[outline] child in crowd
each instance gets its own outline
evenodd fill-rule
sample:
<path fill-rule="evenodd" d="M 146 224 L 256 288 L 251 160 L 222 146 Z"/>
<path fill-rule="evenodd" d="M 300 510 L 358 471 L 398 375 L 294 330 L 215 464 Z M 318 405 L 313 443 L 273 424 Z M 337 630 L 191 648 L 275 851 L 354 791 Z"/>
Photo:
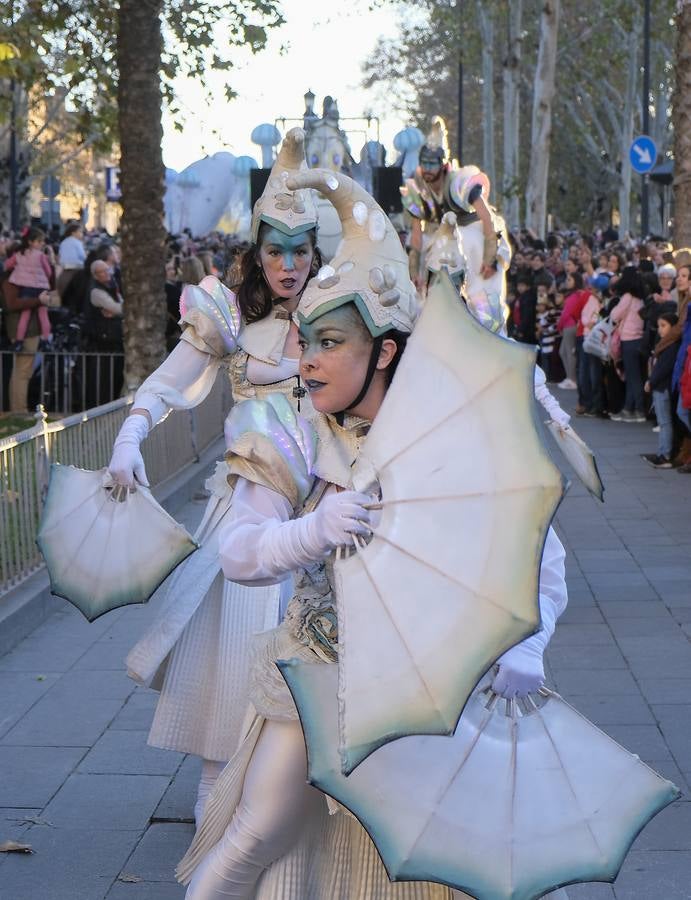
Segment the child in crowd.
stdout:
<path fill-rule="evenodd" d="M 551 297 L 545 286 L 539 286 L 536 306 L 537 328 L 537 336 L 540 348 L 539 364 L 543 368 L 548 382 L 552 382 L 558 379 L 555 362 L 556 354 L 556 347 L 559 336 L 557 325 L 560 313 L 551 301 Z"/>
<path fill-rule="evenodd" d="M 19 249 L 5 262 L 4 271 L 11 271 L 9 282 L 18 287 L 18 301 L 23 301 L 46 297 L 51 286 L 52 268 L 44 252 L 45 234 L 38 228 L 29 228 L 22 237 Z M 49 316 L 46 306 L 35 307 L 32 305 L 22 310 L 19 317 L 13 349 L 16 353 L 22 351 L 32 312 L 36 310 L 38 317 L 41 334 L 40 350 L 49 350 L 51 345 L 52 334 Z"/>
<path fill-rule="evenodd" d="M 517 274 L 516 285 L 516 298 L 512 307 L 512 336 L 518 341 L 530 344 L 536 344 L 536 296 L 531 277 L 527 272 L 522 271 Z"/>
<path fill-rule="evenodd" d="M 657 325 L 659 340 L 654 350 L 654 364 L 648 380 L 644 386 L 645 393 L 652 393 L 653 403 L 659 428 L 658 445 L 657 453 L 643 454 L 641 458 L 656 468 L 672 468 L 673 430 L 671 391 L 671 379 L 677 355 L 681 342 L 681 333 L 678 323 L 678 316 L 674 313 L 666 312 L 659 315 Z"/>

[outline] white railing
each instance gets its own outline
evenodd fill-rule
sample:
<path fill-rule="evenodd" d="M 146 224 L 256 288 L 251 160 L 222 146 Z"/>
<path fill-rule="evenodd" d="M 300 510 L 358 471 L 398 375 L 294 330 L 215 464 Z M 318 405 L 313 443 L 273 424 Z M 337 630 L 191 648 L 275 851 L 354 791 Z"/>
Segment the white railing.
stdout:
<path fill-rule="evenodd" d="M 31 373 L 26 390 L 31 408 L 39 404 L 44 406 L 48 412 L 66 415 L 93 408 L 111 402 L 122 393 L 124 358 L 122 353 L 108 353 L 60 350 L 31 353 L 26 352 L 0 351 L 0 411 L 10 410 L 9 387 L 12 369 L 17 358 L 31 359 Z"/>
<path fill-rule="evenodd" d="M 39 407 L 36 426 L 0 441 L 0 597 L 43 566 L 43 561 L 35 542 L 43 502 L 47 489 L 51 462 L 58 462 L 94 470 L 107 466 L 113 442 L 132 402 L 131 396 L 49 423 L 44 409 Z M 222 434 L 224 421 L 232 402 L 228 379 L 220 376 L 206 400 L 195 410 L 174 412 L 155 428 L 142 447 L 148 478 L 154 487 L 175 474 L 185 465 L 193 461 Z"/>

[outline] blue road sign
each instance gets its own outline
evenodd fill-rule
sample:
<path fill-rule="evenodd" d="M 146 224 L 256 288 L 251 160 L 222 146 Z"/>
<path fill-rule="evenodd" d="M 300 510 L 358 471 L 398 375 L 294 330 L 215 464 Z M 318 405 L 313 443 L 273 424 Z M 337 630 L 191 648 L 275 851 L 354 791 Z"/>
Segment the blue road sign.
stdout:
<path fill-rule="evenodd" d="M 646 135 L 640 135 L 634 139 L 631 145 L 629 155 L 631 165 L 634 171 L 640 174 L 646 174 L 655 166 L 657 158 L 657 148 L 653 139 Z"/>

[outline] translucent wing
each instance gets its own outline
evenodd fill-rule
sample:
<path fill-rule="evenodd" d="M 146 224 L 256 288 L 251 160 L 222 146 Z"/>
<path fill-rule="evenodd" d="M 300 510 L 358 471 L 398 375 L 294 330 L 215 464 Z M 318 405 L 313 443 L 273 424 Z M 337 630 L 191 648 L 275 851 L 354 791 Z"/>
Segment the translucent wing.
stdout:
<path fill-rule="evenodd" d="M 140 486 L 133 494 L 125 489 L 107 488 L 107 470 L 93 472 L 62 465 L 53 465 L 48 493 L 37 540 L 48 569 L 53 593 L 71 601 L 90 622 L 109 610 L 125 605 L 145 602 L 173 569 L 198 547 L 187 531 L 166 513 L 155 500 L 148 489 Z"/>
<path fill-rule="evenodd" d="M 339 626 L 339 673 L 340 747 L 345 774 L 381 744 L 407 734 L 451 734 L 471 691 L 485 671 L 504 651 L 539 628 L 537 595 L 540 560 L 548 526 L 562 494 L 562 479 L 542 444 L 533 416 L 533 351 L 489 333 L 465 310 L 446 276 L 433 289 L 355 467 L 353 481 L 358 490 L 378 485 L 382 496 L 382 518 L 369 545 L 335 565 Z"/>
<path fill-rule="evenodd" d="M 306 664 L 294 660 L 279 664 L 300 712 L 308 753 L 308 780 L 354 813 L 374 840 L 392 881 L 440 881 L 482 900 L 533 900 L 558 886 L 581 881 L 613 881 L 633 840 L 648 821 L 679 796 L 679 791 L 552 693 L 542 707 L 522 710 L 485 692 L 474 692 L 452 737 L 408 736 L 380 748 L 347 777 L 342 774 L 338 750 L 337 691 L 337 666 Z"/>

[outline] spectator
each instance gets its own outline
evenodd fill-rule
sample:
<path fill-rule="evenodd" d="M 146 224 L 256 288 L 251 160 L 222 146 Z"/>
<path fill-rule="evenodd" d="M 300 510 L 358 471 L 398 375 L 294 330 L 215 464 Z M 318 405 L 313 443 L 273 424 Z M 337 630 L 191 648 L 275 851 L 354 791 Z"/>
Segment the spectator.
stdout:
<path fill-rule="evenodd" d="M 540 351 L 539 362 L 544 371 L 548 382 L 556 381 L 555 361 L 557 344 L 559 337 L 557 326 L 557 322 L 560 314 L 558 309 L 552 304 L 549 296 L 544 288 L 539 288 L 536 307 L 537 321 L 537 336 L 539 341 Z"/>
<path fill-rule="evenodd" d="M 562 389 L 571 390 L 577 390 L 577 339 L 582 309 L 588 299 L 589 293 L 583 291 L 583 281 L 580 273 L 576 272 L 566 277 L 564 288 L 565 300 L 557 326 L 561 336 L 560 357 L 564 366 L 566 377 L 558 386 Z"/>
<path fill-rule="evenodd" d="M 658 316 L 657 325 L 659 340 L 654 352 L 655 361 L 649 378 L 646 382 L 644 388 L 647 393 L 651 393 L 659 430 L 658 449 L 656 454 L 643 454 L 642 458 L 655 468 L 673 468 L 672 458 L 674 435 L 672 411 L 671 383 L 675 363 L 681 343 L 681 330 L 678 323 L 678 317 L 675 313 L 663 312 Z"/>
<path fill-rule="evenodd" d="M 620 298 L 611 313 L 611 320 L 617 325 L 621 341 L 622 355 L 626 386 L 623 410 L 611 416 L 613 421 L 622 422 L 646 422 L 645 408 L 644 385 L 642 374 L 643 320 L 639 313 L 642 307 L 645 290 L 641 275 L 633 266 L 627 266 L 623 271 L 617 285 Z"/>
<path fill-rule="evenodd" d="M 680 388 L 681 377 L 687 357 L 688 349 L 691 344 L 691 319 L 689 299 L 689 281 L 690 267 L 686 264 L 678 266 L 677 275 L 677 282 L 679 317 L 679 324 L 681 331 L 681 344 L 678 351 L 672 378 L 672 391 L 679 391 L 679 395 L 676 408 L 677 416 L 683 427 L 685 432 L 679 454 L 675 461 L 679 463 L 678 473 L 691 474 L 691 410 L 684 406 Z"/>
<path fill-rule="evenodd" d="M 546 286 L 550 291 L 554 285 L 554 277 L 545 267 L 545 254 L 541 251 L 536 251 L 533 255 L 531 260 L 532 276 L 532 282 L 535 287 L 542 285 Z"/>
<path fill-rule="evenodd" d="M 519 272 L 517 276 L 516 291 L 516 296 L 512 309 L 512 336 L 518 341 L 534 345 L 536 341 L 536 296 L 530 275 L 525 272 Z"/>
<path fill-rule="evenodd" d="M 643 353 L 646 359 L 652 353 L 658 338 L 657 319 L 663 313 L 676 313 L 678 305 L 676 292 L 673 286 L 676 273 L 675 267 L 669 263 L 660 267 L 654 282 L 653 289 L 646 297 L 640 314 L 644 321 L 643 348 Z"/>
<path fill-rule="evenodd" d="M 29 228 L 22 237 L 19 248 L 5 263 L 5 271 L 10 271 L 9 282 L 17 287 L 17 303 L 22 307 L 16 329 L 16 335 L 13 347 L 14 352 L 21 352 L 24 348 L 24 342 L 31 319 L 35 310 L 38 317 L 41 336 L 40 350 L 49 350 L 52 339 L 51 326 L 47 308 L 41 304 L 41 297 L 46 297 L 53 278 L 53 269 L 44 251 L 45 235 L 39 228 Z"/>
<path fill-rule="evenodd" d="M 86 258 L 86 253 L 83 242 L 83 233 L 81 223 L 73 222 L 66 226 L 63 239 L 60 244 L 58 254 L 58 262 L 62 269 L 56 284 L 59 295 L 62 298 L 72 278 L 83 269 Z"/>
<path fill-rule="evenodd" d="M 592 354 L 586 352 L 582 345 L 579 361 L 578 376 L 579 393 L 582 399 L 583 410 L 579 413 L 588 416 L 604 417 L 603 374 L 603 364 L 600 358 Z M 591 286 L 590 294 L 581 312 L 581 322 L 584 342 L 600 318 L 603 305 L 602 292 L 607 289 L 609 279 L 605 274 L 590 279 Z"/>
<path fill-rule="evenodd" d="M 97 406 L 117 398 L 121 392 L 123 377 L 123 355 L 122 328 L 123 300 L 115 284 L 110 267 L 104 260 L 95 260 L 90 267 L 91 277 L 84 319 L 85 346 L 88 351 L 86 383 L 88 407 Z"/>

